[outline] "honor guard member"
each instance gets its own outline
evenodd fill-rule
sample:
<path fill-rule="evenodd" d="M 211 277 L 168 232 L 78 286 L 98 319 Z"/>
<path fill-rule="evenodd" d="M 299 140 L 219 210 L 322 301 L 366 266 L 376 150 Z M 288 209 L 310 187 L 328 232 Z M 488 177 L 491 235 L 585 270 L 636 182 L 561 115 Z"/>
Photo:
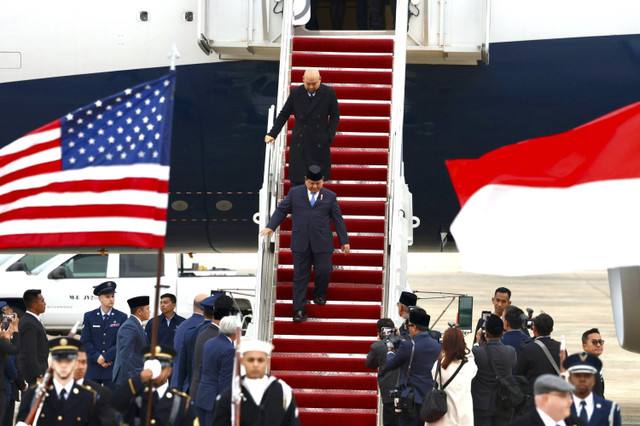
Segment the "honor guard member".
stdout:
<path fill-rule="evenodd" d="M 596 356 L 586 353 L 578 353 L 567 357 L 563 362 L 563 366 L 569 374 L 569 382 L 574 385 L 575 389 L 573 390 L 572 397 L 573 402 L 571 408 L 572 415 L 577 417 L 583 421 L 587 426 L 621 426 L 621 420 L 620 408 L 615 402 L 604 399 L 593 392 L 594 386 L 599 377 L 599 373 L 602 368 L 602 363 Z"/>
<path fill-rule="evenodd" d="M 155 353 L 155 359 L 151 359 L 151 347 L 144 348 L 142 355 L 145 361 L 143 370 L 136 376 L 127 380 L 124 385 L 117 389 L 112 395 L 112 405 L 123 414 L 123 424 L 132 426 L 145 424 L 149 394 L 149 385 L 153 390 L 153 395 L 151 417 L 150 423 L 157 426 L 172 425 L 176 426 L 185 425 L 198 425 L 190 397 L 174 388 L 169 388 L 168 380 L 172 372 L 173 360 L 177 352 L 170 346 L 156 346 Z"/>
<path fill-rule="evenodd" d="M 241 378 L 241 411 L 240 422 L 242 426 L 300 426 L 298 411 L 292 389 L 283 381 L 272 376 L 266 374 L 268 359 L 274 346 L 269 343 L 257 340 L 243 340 L 240 345 L 241 361 L 247 374 Z M 232 388 L 229 387 L 219 395 L 215 404 L 213 426 L 231 426 L 231 398 Z"/>
<path fill-rule="evenodd" d="M 51 365 L 53 372 L 52 380 L 46 390 L 46 395 L 40 412 L 37 418 L 38 425 L 95 425 L 100 424 L 97 414 L 96 407 L 98 396 L 97 392 L 75 382 L 74 374 L 77 363 L 78 348 L 83 344 L 78 340 L 72 338 L 61 337 L 49 341 L 49 346 L 51 357 Z M 31 388 L 24 395 L 21 402 L 17 418 L 18 424 L 22 424 L 31 410 L 35 399 L 36 388 Z"/>
<path fill-rule="evenodd" d="M 114 388 L 112 379 L 113 373 L 113 366 L 116 356 L 116 345 L 117 335 L 121 325 L 127 320 L 127 314 L 114 308 L 116 283 L 112 281 L 106 281 L 94 287 L 93 294 L 99 298 L 100 308 L 84 313 L 83 325 L 81 337 L 87 356 L 87 367 L 86 378 L 112 389 Z"/>

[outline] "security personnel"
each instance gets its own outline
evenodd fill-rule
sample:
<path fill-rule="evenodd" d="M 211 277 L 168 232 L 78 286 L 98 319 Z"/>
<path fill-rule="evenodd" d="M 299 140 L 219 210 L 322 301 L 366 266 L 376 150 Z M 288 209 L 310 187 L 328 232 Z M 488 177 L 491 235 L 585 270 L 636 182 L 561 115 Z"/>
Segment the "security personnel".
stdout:
<path fill-rule="evenodd" d="M 124 424 L 133 425 L 144 424 L 146 420 L 147 406 L 149 398 L 149 385 L 153 390 L 152 410 L 150 423 L 157 426 L 172 425 L 176 426 L 183 425 L 198 425 L 195 413 L 189 396 L 173 388 L 169 388 L 168 379 L 172 372 L 173 360 L 177 352 L 170 346 L 155 346 L 155 360 L 151 355 L 151 347 L 144 348 L 142 354 L 145 360 L 144 367 L 138 376 L 128 379 L 126 383 L 113 393 L 111 401 L 113 406 L 124 415 Z"/>
<path fill-rule="evenodd" d="M 621 420 L 620 408 L 615 402 L 607 400 L 597 395 L 592 391 L 602 367 L 602 363 L 598 357 L 587 353 L 577 353 L 565 358 L 563 364 L 564 368 L 569 372 L 569 382 L 575 386 L 572 395 L 572 401 L 571 409 L 572 415 L 577 417 L 583 421 L 587 426 L 621 426 Z"/>
<path fill-rule="evenodd" d="M 99 425 L 99 419 L 97 415 L 96 406 L 98 398 L 97 392 L 75 382 L 74 374 L 77 363 L 78 349 L 82 344 L 79 340 L 65 337 L 49 340 L 49 345 L 52 362 L 53 377 L 46 390 L 46 396 L 37 420 L 39 425 Z M 17 422 L 24 422 L 32 408 L 35 398 L 35 392 L 37 388 L 31 388 L 25 394 L 22 399 L 17 417 Z"/>
<path fill-rule="evenodd" d="M 117 335 L 121 325 L 127 320 L 128 315 L 114 308 L 116 283 L 111 280 L 94 287 L 93 294 L 99 297 L 100 307 L 84 314 L 83 326 L 81 337 L 87 356 L 87 369 L 86 378 L 114 390 L 112 378 L 113 374 L 113 365 L 116 355 L 116 343 Z"/>

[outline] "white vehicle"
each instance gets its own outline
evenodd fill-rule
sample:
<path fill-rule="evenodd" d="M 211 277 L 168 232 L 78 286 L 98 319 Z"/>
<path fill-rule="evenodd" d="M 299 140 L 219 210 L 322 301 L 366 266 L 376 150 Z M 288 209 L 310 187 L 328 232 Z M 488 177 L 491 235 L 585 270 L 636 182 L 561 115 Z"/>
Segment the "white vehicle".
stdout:
<path fill-rule="evenodd" d="M 99 306 L 98 297 L 93 295 L 93 287 L 105 281 L 113 281 L 117 284 L 115 308 L 129 314 L 130 311 L 126 301 L 133 296 L 146 295 L 151 296 L 151 308 L 153 312 L 155 292 L 157 263 L 157 254 L 62 254 L 53 256 L 28 272 L 5 272 L 4 265 L 0 265 L 0 277 L 4 282 L 0 291 L 0 300 L 7 301 L 18 313 L 24 310 L 22 295 L 26 289 L 40 289 L 47 303 L 46 311 L 42 316 L 47 331 L 69 331 L 77 321 L 82 321 L 84 313 Z M 188 317 L 192 314 L 194 297 L 199 293 L 211 294 L 222 291 L 231 296 L 244 316 L 251 314 L 254 301 L 256 277 L 251 275 L 237 275 L 231 270 L 196 271 L 184 270 L 178 263 L 180 255 L 172 254 L 164 254 L 163 271 L 160 281 L 160 294 L 169 293 L 175 294 L 177 299 L 177 311 L 180 316 Z M 22 258 L 11 258 L 15 262 Z"/>

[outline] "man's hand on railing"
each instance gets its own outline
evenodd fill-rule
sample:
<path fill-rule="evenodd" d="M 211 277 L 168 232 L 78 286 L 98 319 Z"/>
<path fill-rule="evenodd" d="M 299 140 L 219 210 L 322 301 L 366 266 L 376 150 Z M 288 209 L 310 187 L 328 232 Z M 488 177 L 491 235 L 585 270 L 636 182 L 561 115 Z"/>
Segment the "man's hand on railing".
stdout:
<path fill-rule="evenodd" d="M 261 237 L 266 235 L 269 234 L 269 236 L 273 236 L 274 232 L 275 231 L 269 228 L 266 228 L 262 230 L 259 235 L 261 236 Z"/>
<path fill-rule="evenodd" d="M 350 250 L 350 245 L 348 244 L 344 244 L 340 246 L 342 247 L 341 248 L 345 254 L 348 254 Z"/>
<path fill-rule="evenodd" d="M 265 135 L 265 143 L 272 143 L 275 139 L 272 137 L 268 135 Z"/>

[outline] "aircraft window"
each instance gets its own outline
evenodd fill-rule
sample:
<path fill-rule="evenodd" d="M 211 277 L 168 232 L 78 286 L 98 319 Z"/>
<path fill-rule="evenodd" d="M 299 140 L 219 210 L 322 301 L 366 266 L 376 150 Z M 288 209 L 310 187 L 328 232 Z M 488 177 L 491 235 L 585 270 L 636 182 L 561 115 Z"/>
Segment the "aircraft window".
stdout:
<path fill-rule="evenodd" d="M 157 254 L 120 254 L 120 263 L 119 267 L 120 271 L 120 277 L 155 277 L 157 272 L 157 261 L 158 257 Z"/>
<path fill-rule="evenodd" d="M 57 255 L 53 254 L 27 254 L 22 257 L 19 261 L 27 267 L 29 271 L 33 271 L 37 267 L 51 259 Z"/>
<path fill-rule="evenodd" d="M 70 259 L 62 265 L 65 268 L 66 278 L 105 278 L 107 275 L 107 265 L 108 257 L 97 254 L 85 255 L 79 254 Z"/>

